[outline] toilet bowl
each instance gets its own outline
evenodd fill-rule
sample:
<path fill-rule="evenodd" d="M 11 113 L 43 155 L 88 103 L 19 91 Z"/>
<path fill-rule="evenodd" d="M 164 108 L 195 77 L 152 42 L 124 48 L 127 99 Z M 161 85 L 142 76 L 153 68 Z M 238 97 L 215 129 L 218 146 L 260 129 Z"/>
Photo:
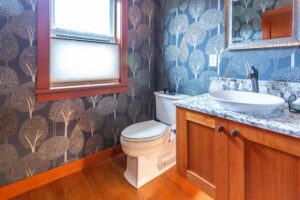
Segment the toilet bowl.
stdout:
<path fill-rule="evenodd" d="M 162 92 L 155 92 L 156 100 L 156 110 L 158 121 L 152 120 L 131 125 L 123 130 L 120 139 L 123 151 L 127 156 L 127 168 L 124 174 L 127 181 L 134 187 L 139 188 L 172 167 L 176 164 L 176 137 L 175 132 L 176 128 L 175 124 L 176 118 L 176 110 L 173 104 L 175 99 L 176 100 L 189 97 L 185 95 L 167 95 Z"/>

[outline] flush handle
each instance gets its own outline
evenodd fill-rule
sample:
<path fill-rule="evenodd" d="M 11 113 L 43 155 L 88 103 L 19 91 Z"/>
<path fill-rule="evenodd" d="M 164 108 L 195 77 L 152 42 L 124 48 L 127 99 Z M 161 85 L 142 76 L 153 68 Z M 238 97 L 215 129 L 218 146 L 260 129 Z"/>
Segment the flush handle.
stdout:
<path fill-rule="evenodd" d="M 222 133 L 224 129 L 225 128 L 221 125 L 218 125 L 217 128 L 218 133 Z"/>
<path fill-rule="evenodd" d="M 239 134 L 240 133 L 236 130 L 232 130 L 231 134 L 233 138 L 234 137 L 237 137 Z"/>

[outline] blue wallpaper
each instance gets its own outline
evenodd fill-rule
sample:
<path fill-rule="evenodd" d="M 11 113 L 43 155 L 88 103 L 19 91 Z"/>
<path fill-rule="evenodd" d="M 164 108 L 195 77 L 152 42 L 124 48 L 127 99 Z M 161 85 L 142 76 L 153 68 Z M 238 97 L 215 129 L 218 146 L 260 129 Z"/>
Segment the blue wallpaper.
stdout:
<path fill-rule="evenodd" d="M 259 69 L 261 80 L 271 80 L 300 82 L 300 53 L 299 48 L 273 49 L 240 51 L 226 51 L 224 48 L 224 1 L 218 0 L 159 0 L 156 18 L 156 30 L 157 34 L 155 39 L 157 48 L 156 55 L 156 77 L 157 83 L 156 88 L 161 89 L 167 87 L 175 88 L 178 92 L 193 95 L 201 94 L 208 91 L 210 77 L 217 76 L 236 78 L 245 78 L 249 68 L 252 64 Z M 211 54 L 216 55 L 218 59 L 217 67 L 210 67 L 208 61 Z M 254 0 L 247 0 L 251 5 Z"/>

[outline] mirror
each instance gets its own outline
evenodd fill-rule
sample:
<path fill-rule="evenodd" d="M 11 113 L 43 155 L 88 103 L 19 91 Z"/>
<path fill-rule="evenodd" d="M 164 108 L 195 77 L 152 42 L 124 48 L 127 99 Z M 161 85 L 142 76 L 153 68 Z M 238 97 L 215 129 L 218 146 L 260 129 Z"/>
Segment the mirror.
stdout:
<path fill-rule="evenodd" d="M 299 13 L 300 9 L 299 5 L 300 0 L 226 0 L 226 27 L 225 29 L 227 37 L 226 45 L 229 50 L 246 49 L 281 47 L 296 46 L 300 45 L 300 24 Z"/>

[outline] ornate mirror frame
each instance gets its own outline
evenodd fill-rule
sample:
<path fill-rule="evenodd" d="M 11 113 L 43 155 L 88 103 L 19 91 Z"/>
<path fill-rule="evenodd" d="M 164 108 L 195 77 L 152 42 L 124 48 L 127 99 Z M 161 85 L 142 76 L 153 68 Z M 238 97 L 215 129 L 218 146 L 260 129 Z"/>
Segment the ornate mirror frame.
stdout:
<path fill-rule="evenodd" d="M 233 1 L 235 0 L 225 0 L 225 43 L 226 49 L 231 50 L 242 50 L 253 49 L 272 48 L 289 47 L 300 46 L 300 0 L 294 0 L 293 4 L 293 36 L 289 38 L 276 39 L 253 41 L 238 43 L 232 43 L 232 33 L 233 25 L 232 27 L 233 12 L 232 14 L 233 8 Z"/>

